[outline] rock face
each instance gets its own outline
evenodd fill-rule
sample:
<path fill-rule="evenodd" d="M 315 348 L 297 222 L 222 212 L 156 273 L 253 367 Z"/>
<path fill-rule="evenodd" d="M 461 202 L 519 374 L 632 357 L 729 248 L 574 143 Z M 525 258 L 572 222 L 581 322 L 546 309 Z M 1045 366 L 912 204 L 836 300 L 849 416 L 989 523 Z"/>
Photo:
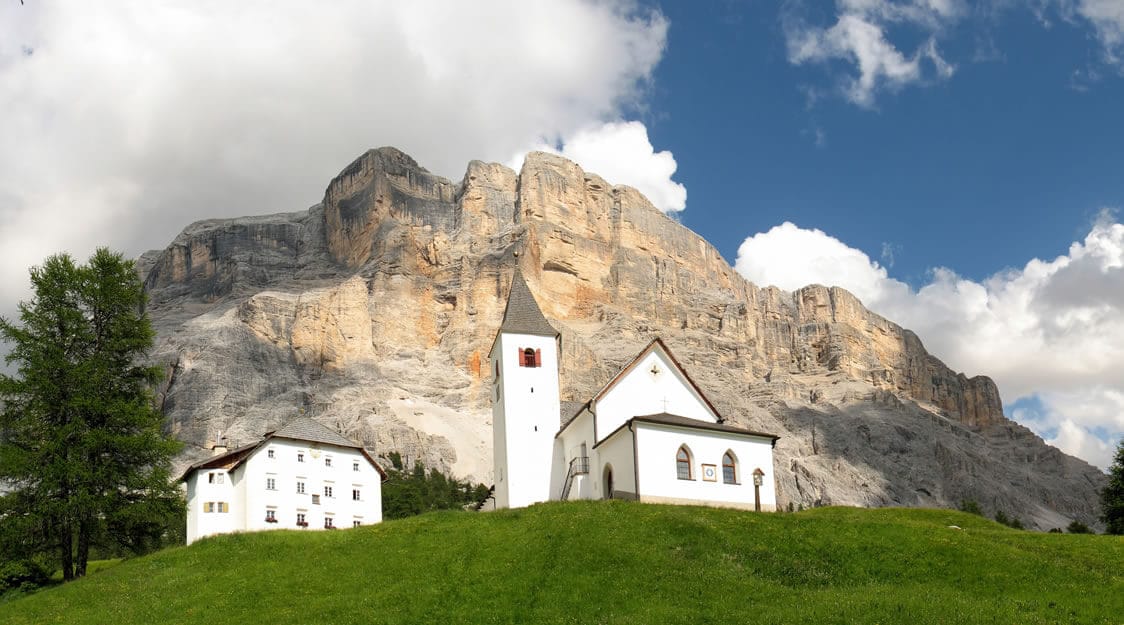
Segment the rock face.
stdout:
<path fill-rule="evenodd" d="M 563 399 L 587 399 L 656 334 L 663 338 L 729 421 L 782 436 L 775 452 L 780 505 L 950 506 L 969 498 L 1042 528 L 1096 520 L 1096 491 L 1106 479 L 1094 467 L 1062 453 L 1004 416 L 998 390 L 989 378 L 958 375 L 926 352 L 916 335 L 869 311 L 846 290 L 815 285 L 790 293 L 743 280 L 708 242 L 661 213 L 633 188 L 613 185 L 558 156 L 533 152 L 518 173 L 500 165 L 472 161 L 459 184 L 437 177 L 396 149 L 383 148 L 365 153 L 331 181 L 321 203 L 304 212 L 195 223 L 161 252 L 147 252 L 140 260 L 159 337 L 155 356 L 168 370 L 160 398 L 172 432 L 191 445 L 181 461 L 189 462 L 220 435 L 233 444 L 251 440 L 301 412 L 364 442 L 379 454 L 397 451 L 405 458 L 490 483 L 492 476 L 488 351 L 501 318 L 512 273 L 518 262 L 544 311 L 563 334 Z"/>

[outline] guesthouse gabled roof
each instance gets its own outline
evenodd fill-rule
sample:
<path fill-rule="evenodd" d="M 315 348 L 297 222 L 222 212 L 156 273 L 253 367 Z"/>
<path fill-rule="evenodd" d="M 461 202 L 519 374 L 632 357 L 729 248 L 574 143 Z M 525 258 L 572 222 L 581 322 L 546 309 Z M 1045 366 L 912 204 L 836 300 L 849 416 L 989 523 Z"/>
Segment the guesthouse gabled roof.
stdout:
<path fill-rule="evenodd" d="M 230 471 L 235 470 L 259 449 L 275 437 L 313 443 L 325 444 L 341 447 L 356 449 L 365 457 L 381 476 L 383 481 L 388 480 L 388 475 L 363 446 L 349 439 L 308 417 L 298 417 L 275 431 L 266 433 L 260 441 L 243 446 L 220 455 L 211 457 L 191 465 L 185 471 L 179 481 L 186 480 L 195 470 L 220 468 Z"/>

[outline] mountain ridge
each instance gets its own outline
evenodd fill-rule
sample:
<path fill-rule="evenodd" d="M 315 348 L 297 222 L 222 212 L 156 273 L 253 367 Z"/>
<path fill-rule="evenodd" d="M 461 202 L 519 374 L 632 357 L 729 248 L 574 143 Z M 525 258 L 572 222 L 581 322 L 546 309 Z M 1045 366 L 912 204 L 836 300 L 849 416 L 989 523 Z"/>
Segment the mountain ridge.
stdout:
<path fill-rule="evenodd" d="M 193 446 L 183 461 L 196 457 L 216 436 L 251 439 L 301 410 L 376 448 L 476 479 L 490 480 L 490 389 L 486 351 L 499 324 L 511 275 L 518 264 L 547 316 L 563 334 L 563 399 L 583 399 L 655 335 L 664 338 L 715 403 L 737 423 L 782 435 L 777 454 L 778 497 L 796 505 L 953 505 L 964 498 L 1022 517 L 1041 527 L 1096 521 L 1095 493 L 1104 474 L 1054 448 L 1003 415 L 999 392 L 991 378 L 956 373 L 926 351 L 917 335 L 866 309 L 856 297 L 842 288 L 811 285 L 791 293 L 746 282 L 707 241 L 656 209 L 634 188 L 609 183 L 564 158 L 544 153 L 529 153 L 519 173 L 501 165 L 472 161 L 458 184 L 435 175 L 395 148 L 379 148 L 360 155 L 329 183 L 322 201 L 306 211 L 193 223 L 164 250 L 145 253 L 137 263 L 151 297 L 150 309 L 159 337 L 154 357 L 169 373 L 159 394 L 172 432 Z"/>

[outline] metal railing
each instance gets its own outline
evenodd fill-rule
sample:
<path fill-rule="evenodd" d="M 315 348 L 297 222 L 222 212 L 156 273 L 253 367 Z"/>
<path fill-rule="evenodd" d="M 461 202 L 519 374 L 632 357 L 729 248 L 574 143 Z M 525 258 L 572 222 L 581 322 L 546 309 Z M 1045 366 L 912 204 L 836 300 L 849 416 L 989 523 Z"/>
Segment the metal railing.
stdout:
<path fill-rule="evenodd" d="M 575 476 L 589 473 L 589 457 L 574 457 L 570 462 L 566 478 L 560 499 L 563 501 L 567 500 L 571 490 Z"/>

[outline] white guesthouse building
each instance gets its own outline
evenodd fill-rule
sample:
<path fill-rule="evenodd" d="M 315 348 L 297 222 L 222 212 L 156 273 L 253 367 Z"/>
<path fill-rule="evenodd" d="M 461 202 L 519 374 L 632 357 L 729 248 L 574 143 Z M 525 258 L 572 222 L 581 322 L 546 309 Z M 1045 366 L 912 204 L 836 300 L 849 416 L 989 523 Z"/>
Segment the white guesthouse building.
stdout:
<path fill-rule="evenodd" d="M 261 441 L 210 458 L 189 467 L 181 480 L 186 481 L 187 511 L 187 544 L 209 535 L 280 528 L 299 529 L 353 527 L 382 521 L 381 484 L 387 475 L 361 446 L 309 418 L 301 417 L 290 422 L 277 431 L 267 433 Z"/>
<path fill-rule="evenodd" d="M 708 505 L 772 511 L 776 509 L 772 450 L 779 437 L 728 425 L 659 338 L 653 341 L 588 402 L 560 402 L 559 365 L 560 334 L 548 323 L 518 269 L 513 279 L 504 318 L 492 348 L 495 499 L 497 508 L 522 507 L 549 500 L 624 498 L 648 502 Z"/>

